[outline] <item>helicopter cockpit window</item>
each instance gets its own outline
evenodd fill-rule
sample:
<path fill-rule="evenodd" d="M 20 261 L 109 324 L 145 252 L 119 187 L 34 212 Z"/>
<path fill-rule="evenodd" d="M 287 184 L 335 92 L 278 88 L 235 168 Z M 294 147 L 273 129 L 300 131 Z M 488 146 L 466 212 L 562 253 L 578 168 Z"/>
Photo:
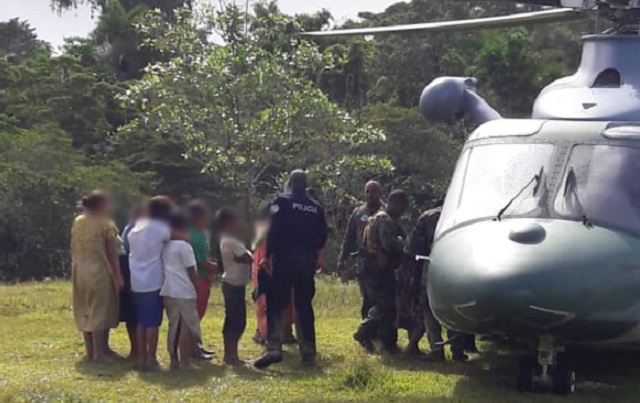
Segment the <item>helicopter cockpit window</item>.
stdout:
<path fill-rule="evenodd" d="M 540 196 L 544 193 L 544 172 L 551 172 L 551 160 L 554 149 L 552 144 L 524 144 L 498 144 L 477 146 L 467 151 L 459 161 L 451 183 L 437 232 L 437 236 L 448 229 L 458 224 L 479 219 L 493 219 L 513 198 L 513 201 L 501 217 L 532 215 L 539 211 Z M 531 179 L 542 173 L 541 177 L 533 184 Z"/>
<path fill-rule="evenodd" d="M 602 71 L 596 78 L 593 84 L 592 83 L 592 88 L 618 88 L 621 86 L 622 82 L 621 76 L 619 71 L 615 69 L 610 68 Z"/>
<path fill-rule="evenodd" d="M 574 219 L 583 221 L 587 220 L 595 225 L 599 225 L 623 229 L 640 233 L 640 180 L 640 148 L 603 145 L 578 145 L 573 148 L 565 173 L 562 185 L 558 192 L 554 205 L 555 211 L 560 215 Z"/>

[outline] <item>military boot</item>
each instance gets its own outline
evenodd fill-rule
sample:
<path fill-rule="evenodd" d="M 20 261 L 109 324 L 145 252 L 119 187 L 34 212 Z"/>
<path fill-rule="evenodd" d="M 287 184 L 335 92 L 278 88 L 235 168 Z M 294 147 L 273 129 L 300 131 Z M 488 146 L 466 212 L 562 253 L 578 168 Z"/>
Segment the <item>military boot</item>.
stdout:
<path fill-rule="evenodd" d="M 279 363 L 283 361 L 283 357 L 282 352 L 278 351 L 267 351 L 259 358 L 253 364 L 256 368 L 261 369 L 265 369 L 271 365 Z"/>
<path fill-rule="evenodd" d="M 353 336 L 354 340 L 358 342 L 369 354 L 371 354 L 375 353 L 375 347 L 371 339 L 365 337 L 360 334 L 360 333 L 356 332 Z"/>
<path fill-rule="evenodd" d="M 436 349 L 438 350 L 433 350 L 423 356 L 422 359 L 429 362 L 443 362 L 446 360 L 444 350 L 442 349 Z"/>

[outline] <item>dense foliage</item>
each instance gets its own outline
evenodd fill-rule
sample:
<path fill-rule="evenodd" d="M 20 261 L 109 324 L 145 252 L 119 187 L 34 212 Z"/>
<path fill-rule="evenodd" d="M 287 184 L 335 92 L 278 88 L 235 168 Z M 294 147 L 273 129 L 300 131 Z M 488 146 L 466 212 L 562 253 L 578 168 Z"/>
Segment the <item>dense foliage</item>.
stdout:
<path fill-rule="evenodd" d="M 244 9 L 220 3 L 216 11 L 200 12 L 187 0 L 52 0 L 55 11 L 90 3 L 98 16 L 96 27 L 89 37 L 68 39 L 60 54 L 53 54 L 49 45 L 39 40 L 27 21 L 11 20 L 0 24 L 0 280 L 29 279 L 66 273 L 68 232 L 80 194 L 98 186 L 115 190 L 117 221 L 122 226 L 127 207 L 143 194 L 163 193 L 182 201 L 192 197 L 203 197 L 215 207 L 228 203 L 239 204 L 249 217 L 282 186 L 283 174 L 296 166 L 310 169 L 315 193 L 326 208 L 332 232 L 328 256 L 331 263 L 348 214 L 361 196 L 364 181 L 377 177 L 387 189 L 406 188 L 414 201 L 412 216 L 443 193 L 468 126 L 440 127 L 424 122 L 416 109 L 419 93 L 428 82 L 440 75 L 473 75 L 479 78 L 480 92 L 506 116 L 526 116 L 537 93 L 547 82 L 572 70 L 579 61 L 579 35 L 589 29 L 585 22 L 540 27 L 439 34 L 388 35 L 369 40 L 359 38 L 321 39 L 311 42 L 294 35 L 296 31 L 320 29 L 332 24 L 331 14 L 323 9 L 312 15 L 286 16 L 272 3 L 257 3 L 248 15 Z M 469 18 L 523 11 L 530 8 L 503 3 L 417 0 L 392 6 L 382 13 L 362 13 L 359 20 L 343 23 L 346 27 Z"/>

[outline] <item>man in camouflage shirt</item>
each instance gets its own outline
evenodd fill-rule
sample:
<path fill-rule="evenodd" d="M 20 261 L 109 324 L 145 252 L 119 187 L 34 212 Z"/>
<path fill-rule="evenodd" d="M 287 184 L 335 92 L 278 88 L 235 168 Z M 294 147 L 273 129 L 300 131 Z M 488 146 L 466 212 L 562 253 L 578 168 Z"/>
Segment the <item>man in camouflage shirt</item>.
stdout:
<path fill-rule="evenodd" d="M 439 201 L 433 209 L 425 211 L 419 218 L 406 243 L 405 252 L 409 260 L 415 262 L 412 281 L 420 281 L 419 295 L 411 295 L 409 305 L 412 309 L 413 313 L 409 319 L 415 321 L 420 319 L 421 314 L 427 331 L 427 335 L 431 350 L 431 354 L 427 355 L 427 359 L 437 361 L 444 361 L 445 357 L 442 342 L 442 327 L 434 315 L 429 304 L 427 293 L 428 264 L 423 264 L 424 260 L 416 261 L 416 257 L 428 257 L 431 253 L 436 227 L 442 212 L 442 201 Z M 470 336 L 473 341 L 473 336 L 462 335 L 452 331 L 448 331 L 448 337 L 451 341 L 452 358 L 456 361 L 465 361 L 468 357 L 463 353 Z M 416 274 L 423 266 L 422 274 Z M 419 324 L 413 323 L 417 329 Z M 421 312 L 415 309 L 421 307 Z M 418 341 L 413 340 L 416 346 Z"/>
<path fill-rule="evenodd" d="M 364 233 L 365 256 L 367 269 L 363 277 L 363 284 L 368 294 L 372 296 L 373 307 L 368 311 L 367 317 L 362 321 L 354 335 L 354 339 L 370 352 L 374 352 L 373 339 L 378 338 L 382 341 L 384 350 L 394 354 L 397 350 L 396 303 L 396 289 L 395 272 L 402 261 L 405 233 L 400 221 L 408 204 L 408 198 L 405 192 L 397 190 L 390 194 L 387 207 L 370 218 Z"/>
<path fill-rule="evenodd" d="M 344 282 L 347 279 L 346 266 L 349 257 L 354 254 L 358 254 L 356 269 L 356 273 L 363 301 L 361 309 L 361 317 L 364 319 L 372 305 L 372 296 L 368 295 L 362 279 L 366 270 L 365 263 L 365 258 L 363 249 L 363 240 L 364 230 L 368 222 L 369 218 L 376 214 L 384 206 L 381 200 L 381 195 L 382 191 L 381 186 L 377 181 L 369 181 L 365 186 L 365 204 L 354 209 L 348 221 L 347 228 L 345 232 L 337 267 L 337 271 Z"/>

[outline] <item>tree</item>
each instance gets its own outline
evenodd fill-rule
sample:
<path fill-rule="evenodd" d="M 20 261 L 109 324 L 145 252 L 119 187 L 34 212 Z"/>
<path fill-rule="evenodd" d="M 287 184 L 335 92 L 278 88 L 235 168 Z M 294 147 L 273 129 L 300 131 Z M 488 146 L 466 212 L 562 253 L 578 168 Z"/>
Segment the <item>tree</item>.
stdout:
<path fill-rule="evenodd" d="M 383 104 L 370 106 L 363 111 L 363 119 L 374 126 L 384 129 L 388 141 L 376 148 L 376 152 L 386 156 L 390 159 L 394 167 L 393 176 L 384 179 L 386 183 L 392 183 L 391 187 L 403 188 L 411 195 L 419 208 L 424 208 L 431 202 L 441 197 L 446 189 L 458 154 L 461 149 L 462 143 L 458 140 L 452 140 L 440 127 L 426 124 L 416 109 L 401 108 Z"/>
<path fill-rule="evenodd" d="M 498 35 L 494 32 L 489 32 L 485 34 L 482 47 L 478 51 L 473 66 L 467 70 L 493 92 L 494 105 L 509 116 L 518 117 L 530 117 L 533 101 L 545 84 L 562 75 L 565 67 L 558 63 L 551 63 L 543 58 L 542 54 L 530 51 L 530 44 L 525 31 L 521 29 L 516 29 L 502 32 Z"/>
<path fill-rule="evenodd" d="M 0 131 L 0 280 L 26 280 L 54 276 L 62 276 L 68 273 L 68 251 L 70 227 L 76 212 L 75 206 L 81 195 L 94 188 L 101 188 L 113 191 L 117 215 L 121 219 L 126 212 L 126 208 L 137 200 L 148 179 L 144 176 L 132 174 L 124 165 L 116 162 L 86 166 L 82 152 L 73 148 L 69 136 L 54 125 L 37 126 L 27 131 L 5 123 Z"/>
<path fill-rule="evenodd" d="M 49 53 L 49 45 L 42 41 L 38 40 L 35 30 L 30 26 L 28 22 L 19 20 L 17 17 L 6 22 L 0 23 L 0 56 L 6 56 L 16 63 L 21 63 L 35 55 L 38 52 Z"/>
<path fill-rule="evenodd" d="M 115 96 L 120 90 L 115 83 L 99 75 L 90 68 L 83 66 L 74 55 L 63 55 L 55 58 L 45 57 L 34 58 L 22 65 L 11 63 L 5 58 L 0 58 L 0 93 L 5 94 L 0 99 L 0 112 L 17 119 L 21 128 L 28 129 L 38 125 L 54 123 L 72 136 L 74 146 L 81 148 L 88 154 L 94 154 L 106 146 L 107 135 L 124 121 L 123 111 L 115 100 Z"/>
<path fill-rule="evenodd" d="M 187 7 L 191 8 L 193 4 L 193 0 L 50 0 L 52 7 L 59 11 L 76 8 L 81 5 L 89 5 L 95 9 L 99 9 L 103 11 L 114 3 L 119 3 L 127 10 L 133 9 L 139 6 L 143 6 L 146 8 L 157 8 L 161 10 L 166 14 L 171 14 L 174 9 L 186 6 Z"/>
<path fill-rule="evenodd" d="M 141 77 L 143 68 L 153 61 L 155 55 L 148 48 L 140 49 L 141 42 L 136 27 L 137 22 L 148 9 L 142 4 L 127 10 L 119 1 L 114 1 L 105 6 L 99 18 L 97 26 L 92 35 L 95 43 L 103 49 L 103 57 L 102 64 L 108 66 L 116 75 L 119 80 L 123 81 Z"/>
<path fill-rule="evenodd" d="M 266 38 L 286 29 L 290 21 L 283 18 L 270 29 L 260 28 L 248 33 L 244 28 L 244 15 L 238 8 L 231 6 L 217 16 L 195 14 L 185 11 L 179 13 L 176 24 L 167 24 L 157 12 L 151 12 L 143 28 L 148 44 L 170 60 L 149 66 L 143 79 L 130 84 L 127 94 L 122 97 L 124 104 L 139 111 L 140 117 L 124 128 L 121 136 L 141 130 L 183 142 L 187 148 L 186 157 L 201 161 L 203 169 L 230 187 L 249 213 L 256 207 L 258 199 L 272 192 L 279 174 L 293 168 L 331 167 L 336 164 L 350 164 L 357 159 L 370 170 L 377 168 L 385 169 L 385 159 L 361 159 L 361 146 L 382 140 L 383 134 L 369 126 L 362 126 L 328 99 L 308 78 L 309 74 L 325 68 L 327 60 L 310 43 L 297 39 L 291 39 L 289 52 L 265 50 L 261 45 Z M 210 43 L 202 33 L 202 27 L 215 26 L 225 41 L 223 46 Z"/>

